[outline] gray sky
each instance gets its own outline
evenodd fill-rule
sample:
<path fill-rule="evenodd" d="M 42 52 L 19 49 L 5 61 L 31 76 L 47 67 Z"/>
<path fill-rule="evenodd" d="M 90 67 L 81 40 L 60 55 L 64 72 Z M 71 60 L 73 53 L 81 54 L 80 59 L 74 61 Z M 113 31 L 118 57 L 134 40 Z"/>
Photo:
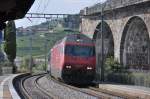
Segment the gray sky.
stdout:
<path fill-rule="evenodd" d="M 58 14 L 62 13 L 71 14 L 79 13 L 80 10 L 88 6 L 91 6 L 102 1 L 105 1 L 103 0 L 35 0 L 35 1 L 32 7 L 29 12 L 40 13 L 53 13 Z M 16 20 L 16 25 L 17 27 L 21 27 L 21 26 L 25 27 L 41 23 L 42 22 L 46 20 L 44 19 L 31 19 L 31 21 L 27 20 L 29 19 L 23 18 L 25 19 Z"/>

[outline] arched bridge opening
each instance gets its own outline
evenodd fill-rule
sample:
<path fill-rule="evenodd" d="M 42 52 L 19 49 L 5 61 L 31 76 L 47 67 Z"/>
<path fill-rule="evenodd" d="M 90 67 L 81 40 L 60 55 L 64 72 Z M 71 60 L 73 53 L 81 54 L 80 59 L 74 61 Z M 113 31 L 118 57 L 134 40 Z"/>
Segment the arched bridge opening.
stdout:
<path fill-rule="evenodd" d="M 131 18 L 127 23 L 124 29 L 121 41 L 120 54 L 120 59 L 122 60 L 120 60 L 122 64 L 123 65 L 130 69 L 139 70 L 145 70 L 150 69 L 150 60 L 149 62 L 150 58 L 150 47 L 149 43 L 150 43 L 149 37 L 148 30 L 145 23 L 144 22 L 140 17 L 135 16 Z"/>
<path fill-rule="evenodd" d="M 103 22 L 103 41 L 104 39 L 103 43 L 104 42 L 103 46 L 104 44 L 103 51 L 104 51 L 103 56 L 103 63 L 105 63 L 106 59 L 106 58 L 110 57 L 114 57 L 114 41 L 113 37 L 112 32 L 109 26 L 106 22 Z M 101 38 L 101 23 L 99 23 L 96 28 L 95 32 L 93 36 L 93 40 L 95 41 L 96 48 L 95 46 L 96 50 L 96 70 L 98 71 L 96 71 L 98 75 L 100 75 L 101 69 L 101 64 L 102 60 L 101 57 L 102 53 L 102 49 L 101 45 L 102 47 Z"/>

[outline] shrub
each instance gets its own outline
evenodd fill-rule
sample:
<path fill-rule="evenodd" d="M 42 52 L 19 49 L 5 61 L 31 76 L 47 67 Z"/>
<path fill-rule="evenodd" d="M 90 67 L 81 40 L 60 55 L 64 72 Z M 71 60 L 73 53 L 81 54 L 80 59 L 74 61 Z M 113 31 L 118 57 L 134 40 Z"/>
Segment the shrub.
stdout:
<path fill-rule="evenodd" d="M 129 80 L 130 82 L 131 76 L 130 78 L 130 74 L 125 67 L 121 65 L 118 61 L 114 60 L 114 57 L 112 56 L 108 58 L 106 58 L 105 65 L 105 77 L 107 82 L 123 83 L 128 83 Z"/>
<path fill-rule="evenodd" d="M 105 76 L 107 81 L 110 82 L 116 83 L 127 84 L 135 85 L 140 86 L 150 87 L 150 74 L 149 72 L 135 71 L 127 71 L 129 70 L 125 67 L 120 65 L 119 62 L 118 62 L 113 59 L 113 57 L 110 57 L 106 59 L 105 66 Z"/>
<path fill-rule="evenodd" d="M 5 62 L 0 62 L 0 67 L 12 67 L 12 63 L 11 63 L 8 61 L 3 61 Z"/>
<path fill-rule="evenodd" d="M 121 72 L 125 72 L 126 70 L 126 68 L 124 66 L 120 65 L 121 64 L 117 61 L 113 59 L 115 58 L 112 56 L 108 58 L 106 58 L 105 65 L 105 72 L 107 73 L 111 73 L 118 72 L 116 73 Z"/>
<path fill-rule="evenodd" d="M 29 56 L 25 57 L 24 57 L 23 61 L 20 67 L 20 71 L 25 72 L 27 72 L 29 70 L 30 58 Z M 33 58 L 32 59 L 32 64 L 31 64 L 33 68 L 35 65 Z"/>

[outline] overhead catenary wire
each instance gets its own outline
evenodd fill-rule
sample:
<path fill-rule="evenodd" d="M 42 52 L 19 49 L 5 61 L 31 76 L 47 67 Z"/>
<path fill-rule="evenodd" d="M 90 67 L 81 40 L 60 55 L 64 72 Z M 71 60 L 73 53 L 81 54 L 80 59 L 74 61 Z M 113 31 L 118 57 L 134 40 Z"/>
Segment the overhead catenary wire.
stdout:
<path fill-rule="evenodd" d="M 36 8 L 35 13 L 38 13 L 40 8 L 41 8 L 42 0 L 37 0 L 34 5 L 37 5 L 37 9 L 36 7 L 35 10 Z M 30 21 L 31 25 L 36 24 L 37 24 L 39 20 L 33 19 L 35 20 L 33 20 L 28 17 L 25 17 Z"/>
<path fill-rule="evenodd" d="M 45 13 L 45 11 L 49 5 L 50 0 L 47 0 L 47 1 L 44 6 L 42 13 Z"/>
<path fill-rule="evenodd" d="M 42 10 L 38 10 L 39 12 L 40 13 L 45 13 L 45 11 L 47 8 L 49 4 L 50 0 L 45 1 L 45 0 L 44 1 L 42 0 L 44 2 L 39 3 L 42 5 L 43 3 L 43 8 L 42 6 L 43 9 Z M 41 21 L 41 19 L 39 19 L 36 21 L 37 23 Z M 41 11 L 42 11 L 43 12 L 41 12 Z"/>
<path fill-rule="evenodd" d="M 37 14 L 40 10 L 42 6 L 43 0 L 40 0 L 38 3 L 38 8 L 37 8 L 36 12 Z M 35 21 L 35 24 L 38 24 L 40 20 L 39 19 Z"/>
<path fill-rule="evenodd" d="M 40 7 L 41 7 L 41 0 L 39 0 L 37 8 L 35 12 L 37 13 L 38 12 Z"/>

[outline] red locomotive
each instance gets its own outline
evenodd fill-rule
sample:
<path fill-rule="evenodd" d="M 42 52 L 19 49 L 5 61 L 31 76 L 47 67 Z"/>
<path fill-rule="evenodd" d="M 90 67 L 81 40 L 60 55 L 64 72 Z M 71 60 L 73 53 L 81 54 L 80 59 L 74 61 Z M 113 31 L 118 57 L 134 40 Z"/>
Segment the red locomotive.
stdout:
<path fill-rule="evenodd" d="M 78 84 L 87 84 L 92 82 L 94 78 L 95 74 L 96 57 L 95 56 L 95 45 L 93 41 L 89 38 L 86 36 L 82 34 L 71 34 L 73 35 L 68 35 L 64 38 L 56 43 L 54 47 L 51 50 L 50 60 L 50 64 L 48 68 L 50 68 L 51 75 L 56 78 L 60 78 L 62 80 L 67 83 Z"/>

